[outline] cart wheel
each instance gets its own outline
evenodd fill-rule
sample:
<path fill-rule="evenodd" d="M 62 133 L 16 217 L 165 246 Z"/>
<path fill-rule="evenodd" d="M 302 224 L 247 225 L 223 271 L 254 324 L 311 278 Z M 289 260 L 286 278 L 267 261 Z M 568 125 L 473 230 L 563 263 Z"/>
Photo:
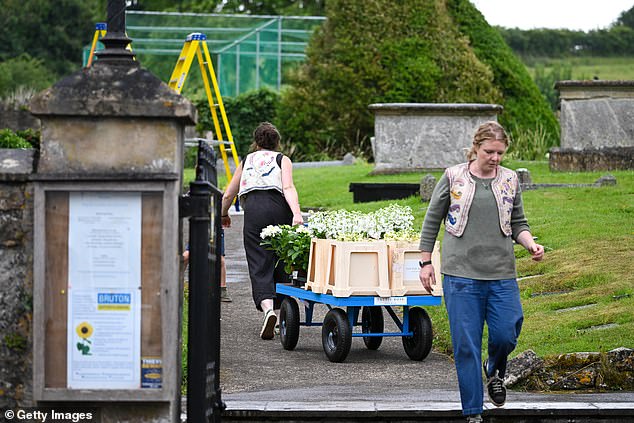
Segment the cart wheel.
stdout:
<path fill-rule="evenodd" d="M 384 333 L 384 319 L 381 307 L 374 307 L 363 307 L 362 312 L 362 333 Z M 377 350 L 382 343 L 383 337 L 363 337 L 363 340 L 367 348 L 371 350 Z"/>
<path fill-rule="evenodd" d="M 426 311 L 419 307 L 409 309 L 409 327 L 413 334 L 412 336 L 402 338 L 404 349 L 406 353 L 411 360 L 420 361 L 426 358 L 431 351 L 433 335 L 431 321 Z"/>
<path fill-rule="evenodd" d="M 331 362 L 343 362 L 346 358 L 350 350 L 352 341 L 352 331 L 345 311 L 338 308 L 332 308 L 325 316 L 322 328 L 322 343 L 325 354 Z"/>
<path fill-rule="evenodd" d="M 296 347 L 299 338 L 300 320 L 299 308 L 297 303 L 293 298 L 285 297 L 281 304 L 280 313 L 280 320 L 279 324 L 280 332 L 280 341 L 284 349 L 288 350 L 292 350 Z"/>

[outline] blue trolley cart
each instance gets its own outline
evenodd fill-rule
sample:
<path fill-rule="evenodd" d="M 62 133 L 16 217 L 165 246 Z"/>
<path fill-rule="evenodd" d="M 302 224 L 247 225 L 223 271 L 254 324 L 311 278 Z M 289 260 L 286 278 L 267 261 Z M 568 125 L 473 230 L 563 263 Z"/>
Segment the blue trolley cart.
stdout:
<path fill-rule="evenodd" d="M 332 362 L 343 362 L 350 351 L 353 337 L 362 337 L 366 347 L 373 350 L 378 349 L 384 337 L 402 337 L 403 348 L 410 359 L 419 361 L 427 358 L 432 346 L 432 324 L 427 312 L 420 306 L 436 306 L 441 304 L 441 298 L 433 296 L 410 296 L 388 297 L 364 296 L 336 297 L 330 294 L 321 294 L 286 284 L 276 284 L 276 291 L 282 299 L 280 311 L 280 340 L 284 349 L 293 350 L 298 343 L 300 326 L 322 326 L 322 345 L 327 358 Z M 329 310 L 325 316 L 323 323 L 312 323 L 314 307 L 318 303 L 326 305 Z M 385 308 L 401 332 L 384 332 L 384 320 L 381 307 Z M 305 306 L 305 322 L 300 322 L 299 305 L 294 298 L 301 299 Z M 392 306 L 399 306 L 403 308 L 402 322 Z M 361 331 L 354 331 L 355 326 L 361 326 Z M 361 321 L 359 324 L 359 314 L 361 314 Z"/>

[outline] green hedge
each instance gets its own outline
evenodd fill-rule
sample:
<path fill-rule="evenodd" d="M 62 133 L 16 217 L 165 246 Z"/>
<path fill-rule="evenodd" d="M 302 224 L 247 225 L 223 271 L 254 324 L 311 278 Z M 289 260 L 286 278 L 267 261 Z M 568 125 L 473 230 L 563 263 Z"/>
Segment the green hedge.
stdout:
<path fill-rule="evenodd" d="M 388 0 L 333 0 L 327 3 L 327 20 L 312 38 L 307 51 L 307 61 L 293 74 L 293 85 L 283 92 L 277 120 L 291 145 L 294 158 L 307 159 L 338 158 L 347 152 L 370 157 L 370 139 L 374 130 L 374 117 L 368 108 L 369 104 L 382 102 L 493 103 L 502 104 L 506 109 L 500 119 L 512 132 L 528 131 L 539 125 L 546 129 L 553 142 L 558 138 L 555 117 L 521 63 L 512 53 L 495 29 L 488 26 L 482 16 L 468 0 L 429 1 L 405 0 L 395 2 Z"/>
<path fill-rule="evenodd" d="M 234 98 L 226 97 L 223 101 L 229 125 L 238 154 L 242 157 L 246 155 L 252 142 L 252 134 L 258 124 L 264 121 L 275 123 L 276 109 L 280 95 L 266 88 L 242 94 Z M 217 139 L 207 98 L 194 101 L 198 111 L 198 118 L 197 131 L 202 134 L 208 131 L 212 131 Z M 223 134 L 223 139 L 227 139 L 226 132 L 218 109 L 217 111 Z"/>

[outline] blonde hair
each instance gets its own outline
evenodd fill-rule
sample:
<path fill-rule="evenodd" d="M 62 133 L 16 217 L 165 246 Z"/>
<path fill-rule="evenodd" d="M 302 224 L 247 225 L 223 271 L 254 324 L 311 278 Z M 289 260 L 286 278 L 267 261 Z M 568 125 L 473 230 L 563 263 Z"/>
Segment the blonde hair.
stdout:
<path fill-rule="evenodd" d="M 503 142 L 508 148 L 509 142 L 508 137 L 503 127 L 497 121 L 488 121 L 479 126 L 475 134 L 471 148 L 467 152 L 467 160 L 470 161 L 475 160 L 477 154 L 477 150 L 485 141 L 495 140 Z"/>

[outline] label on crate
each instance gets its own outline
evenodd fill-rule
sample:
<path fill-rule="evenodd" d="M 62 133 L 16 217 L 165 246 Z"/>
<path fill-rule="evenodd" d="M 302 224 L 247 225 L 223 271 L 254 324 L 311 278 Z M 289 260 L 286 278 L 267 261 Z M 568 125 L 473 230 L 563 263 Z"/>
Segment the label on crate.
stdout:
<path fill-rule="evenodd" d="M 418 259 L 408 259 L 404 261 L 404 280 L 419 280 L 419 274 L 420 268 Z"/>
<path fill-rule="evenodd" d="M 407 305 L 407 298 L 405 297 L 375 297 L 374 300 L 374 305 L 381 306 L 403 305 Z"/>

